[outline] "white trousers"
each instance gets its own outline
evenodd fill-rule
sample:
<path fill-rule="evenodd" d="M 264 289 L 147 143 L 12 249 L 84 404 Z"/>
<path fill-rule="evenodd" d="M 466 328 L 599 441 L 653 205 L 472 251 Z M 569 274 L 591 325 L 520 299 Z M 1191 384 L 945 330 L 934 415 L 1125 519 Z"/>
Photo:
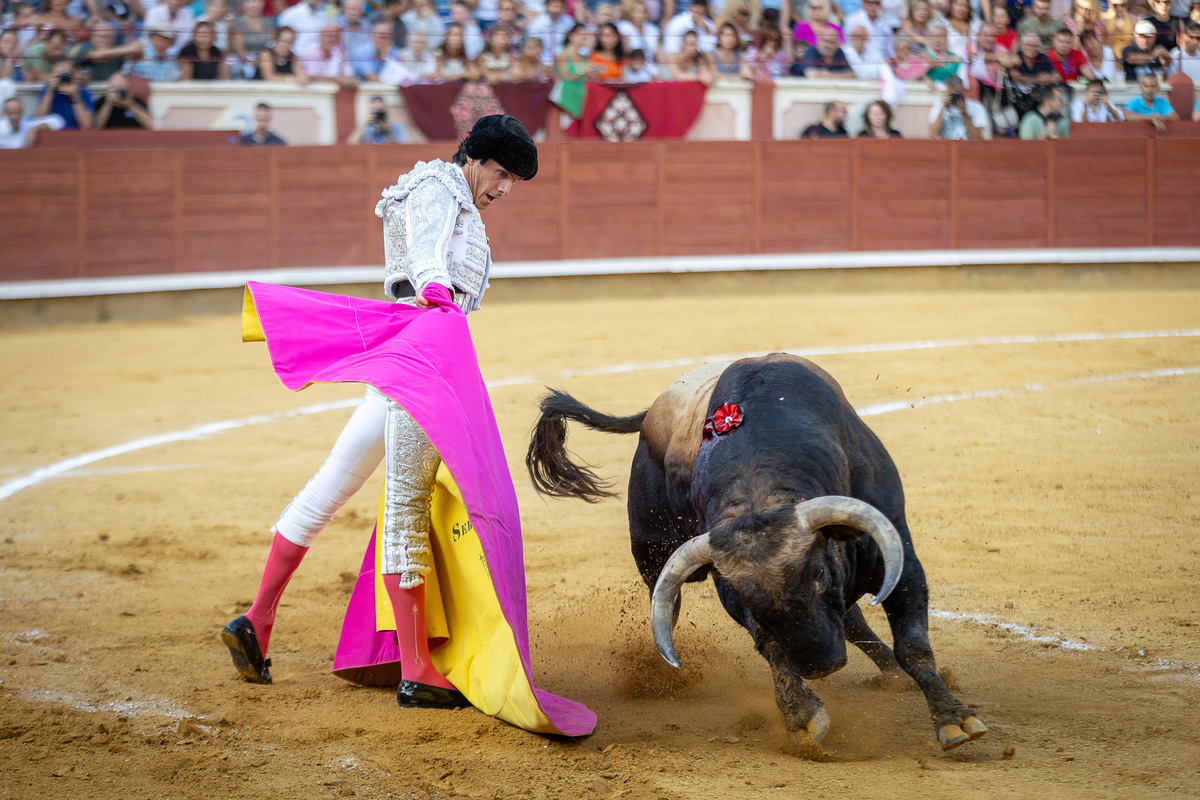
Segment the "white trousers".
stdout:
<path fill-rule="evenodd" d="M 384 518 L 380 527 L 384 574 L 401 574 L 401 587 L 410 588 L 422 583 L 432 564 L 429 542 L 429 515 L 432 492 L 441 459 L 429 439 L 405 410 L 374 387 L 368 387 L 363 401 L 354 411 L 323 464 L 285 509 L 272 530 L 300 547 L 310 547 L 317 535 L 352 495 L 359 490 L 385 457 L 387 461 L 384 496 Z"/>

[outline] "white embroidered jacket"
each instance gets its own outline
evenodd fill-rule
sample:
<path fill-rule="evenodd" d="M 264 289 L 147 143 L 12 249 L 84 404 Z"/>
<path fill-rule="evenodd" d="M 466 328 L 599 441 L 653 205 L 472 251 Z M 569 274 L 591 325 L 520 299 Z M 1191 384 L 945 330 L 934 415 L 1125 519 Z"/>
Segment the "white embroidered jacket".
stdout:
<path fill-rule="evenodd" d="M 409 302 L 431 282 L 451 286 L 457 305 L 468 313 L 479 308 L 481 296 L 487 287 L 491 263 L 489 244 L 480 214 L 474 203 L 469 186 L 459 166 L 439 160 L 418 163 L 394 185 L 384 190 L 375 213 L 385 221 L 385 292 L 391 299 Z"/>

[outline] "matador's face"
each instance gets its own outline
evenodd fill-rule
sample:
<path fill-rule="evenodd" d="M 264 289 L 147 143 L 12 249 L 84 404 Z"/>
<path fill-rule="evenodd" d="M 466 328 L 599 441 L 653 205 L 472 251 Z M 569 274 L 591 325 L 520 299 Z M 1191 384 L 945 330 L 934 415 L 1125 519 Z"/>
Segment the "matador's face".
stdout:
<path fill-rule="evenodd" d="M 481 161 L 469 158 L 463 168 L 463 172 L 471 189 L 475 205 L 480 211 L 484 210 L 509 192 L 519 178 L 506 170 L 496 161 L 489 159 Z"/>

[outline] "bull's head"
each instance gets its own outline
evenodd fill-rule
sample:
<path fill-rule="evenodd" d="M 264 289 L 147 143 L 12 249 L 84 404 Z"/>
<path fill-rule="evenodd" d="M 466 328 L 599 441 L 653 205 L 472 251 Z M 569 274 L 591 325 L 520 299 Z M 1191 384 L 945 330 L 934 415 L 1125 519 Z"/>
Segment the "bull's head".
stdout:
<path fill-rule="evenodd" d="M 852 529 L 851 535 L 869 535 L 883 554 L 885 573 L 882 586 L 871 604 L 878 604 L 897 586 L 903 565 L 903 544 L 893 524 L 875 508 L 855 498 L 827 496 L 800 503 L 783 514 L 762 515 L 750 525 L 734 520 L 683 544 L 666 563 L 655 587 L 652 600 L 652 627 L 658 651 L 670 665 L 681 666 L 673 646 L 672 633 L 681 584 L 697 569 L 712 563 L 735 589 L 761 629 L 760 634 L 772 637 L 788 659 L 790 668 L 803 678 L 817 678 L 839 667 L 845 661 L 843 565 L 820 528 L 834 526 L 830 531 Z"/>

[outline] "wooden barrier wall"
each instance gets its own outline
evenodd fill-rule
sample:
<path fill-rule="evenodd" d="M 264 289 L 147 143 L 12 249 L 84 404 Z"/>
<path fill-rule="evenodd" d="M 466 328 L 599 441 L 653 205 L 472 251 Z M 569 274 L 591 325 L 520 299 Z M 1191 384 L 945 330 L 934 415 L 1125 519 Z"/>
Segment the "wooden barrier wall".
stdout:
<path fill-rule="evenodd" d="M 1179 246 L 1200 244 L 1200 138 L 1150 138 L 1028 142 L 854 141 L 590 143 L 543 144 L 539 176 L 486 213 L 497 261 L 629 256 L 957 248 Z M 447 155 L 448 145 L 113 151 L 0 151 L 0 281 L 383 263 L 382 242 L 373 207 L 382 189 L 417 160 Z"/>

